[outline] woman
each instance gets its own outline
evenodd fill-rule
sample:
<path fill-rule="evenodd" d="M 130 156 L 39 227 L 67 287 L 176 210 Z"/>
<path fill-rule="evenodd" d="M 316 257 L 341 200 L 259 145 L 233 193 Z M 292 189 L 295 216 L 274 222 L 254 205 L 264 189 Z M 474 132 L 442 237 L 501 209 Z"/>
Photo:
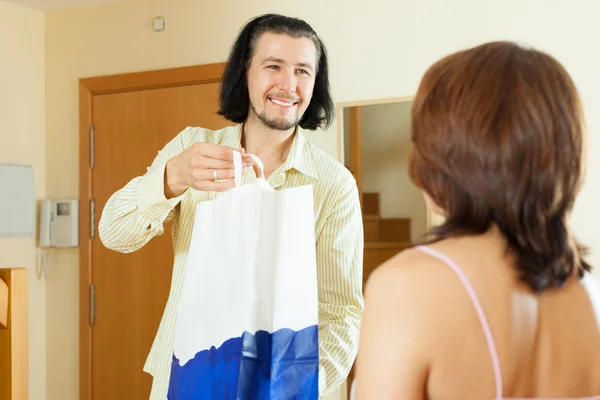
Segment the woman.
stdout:
<path fill-rule="evenodd" d="M 584 140 L 580 102 L 575 86 L 564 68 L 549 55 L 509 43 L 490 43 L 450 55 L 434 64 L 424 76 L 413 104 L 412 117 L 413 149 L 409 172 L 414 183 L 422 189 L 430 206 L 445 218 L 445 223 L 432 231 L 424 244 L 403 252 L 376 269 L 369 280 L 357 363 L 355 395 L 357 400 L 418 399 L 491 399 L 536 397 L 600 399 L 600 289 L 568 227 L 568 219 L 582 181 Z"/>

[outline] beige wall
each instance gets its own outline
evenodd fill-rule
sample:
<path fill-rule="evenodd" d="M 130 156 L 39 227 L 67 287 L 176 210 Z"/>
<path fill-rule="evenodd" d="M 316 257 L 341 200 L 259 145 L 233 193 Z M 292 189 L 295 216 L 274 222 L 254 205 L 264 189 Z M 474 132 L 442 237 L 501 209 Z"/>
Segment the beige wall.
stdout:
<path fill-rule="evenodd" d="M 412 102 L 393 103 L 364 106 L 361 108 L 363 187 L 363 192 L 379 192 L 380 198 L 381 216 L 385 218 L 411 218 L 411 237 L 414 241 L 425 233 L 427 223 L 425 202 L 421 191 L 413 185 L 408 176 L 408 158 L 411 146 L 410 135 L 410 113 Z"/>
<path fill-rule="evenodd" d="M 0 162 L 26 164 L 33 165 L 34 173 L 35 195 L 37 199 L 44 198 L 46 193 L 46 163 L 45 140 L 44 99 L 44 16 L 43 12 L 27 9 L 0 1 Z M 43 279 L 38 279 L 36 267 L 36 237 L 20 237 L 18 238 L 0 238 L 0 268 L 23 267 L 28 268 L 29 323 L 30 399 L 44 399 L 46 384 L 46 283 Z M 10 188 L 0 188 L 0 196 L 10 195 Z"/>
<path fill-rule="evenodd" d="M 582 93 L 590 129 L 592 153 L 600 148 L 600 144 L 593 134 L 600 128 L 600 115 L 591 111 L 600 107 L 600 54 L 591 50 L 597 48 L 600 29 L 596 16 L 600 13 L 600 4 L 592 0 L 576 2 L 546 2 L 543 6 L 536 0 L 493 2 L 462 0 L 454 2 L 386 0 L 359 1 L 309 0 L 301 2 L 223 0 L 216 2 L 189 0 L 143 1 L 139 0 L 91 8 L 49 13 L 46 18 L 47 184 L 48 197 L 78 197 L 78 126 L 77 79 L 83 77 L 224 61 L 232 41 L 243 23 L 256 14 L 274 11 L 306 18 L 326 41 L 330 55 L 333 94 L 337 102 L 413 95 L 424 69 L 438 58 L 456 49 L 493 39 L 515 39 L 551 52 L 560 59 L 572 74 Z M 49 399 L 75 399 L 77 394 L 78 280 L 78 251 L 63 251 L 55 255 L 47 286 L 48 328 Z M 600 201 L 600 159 L 592 157 L 589 179 L 574 216 L 576 233 L 596 250 L 600 247 L 596 224 L 590 222 Z M 328 131 L 311 134 L 310 140 L 338 157 L 337 125 Z M 166 31 L 156 34 L 150 30 L 150 20 L 158 14 L 166 17 Z M 595 252 L 591 261 L 600 265 L 600 256 Z"/>

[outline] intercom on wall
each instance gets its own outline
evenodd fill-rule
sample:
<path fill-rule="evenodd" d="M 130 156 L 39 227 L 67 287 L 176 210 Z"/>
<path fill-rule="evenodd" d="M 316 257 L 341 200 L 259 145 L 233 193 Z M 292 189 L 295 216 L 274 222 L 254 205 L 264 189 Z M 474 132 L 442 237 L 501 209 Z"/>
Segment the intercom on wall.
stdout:
<path fill-rule="evenodd" d="M 78 229 L 78 201 L 67 199 L 65 200 L 42 200 L 40 210 L 40 219 L 39 242 L 39 247 L 71 247 L 78 246 L 78 238 L 79 234 Z"/>

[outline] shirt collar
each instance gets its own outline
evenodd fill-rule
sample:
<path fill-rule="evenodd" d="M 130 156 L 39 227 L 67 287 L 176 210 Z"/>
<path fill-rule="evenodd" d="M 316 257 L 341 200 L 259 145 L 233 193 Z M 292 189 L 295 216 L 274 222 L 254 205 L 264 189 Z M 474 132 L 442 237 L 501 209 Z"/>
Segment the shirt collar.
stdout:
<path fill-rule="evenodd" d="M 286 171 L 291 169 L 295 169 L 301 173 L 315 179 L 319 179 L 318 173 L 314 163 L 311 145 L 306 139 L 302 129 L 298 126 L 295 133 L 295 136 L 286 161 L 283 168 Z"/>
<path fill-rule="evenodd" d="M 311 145 L 305 137 L 302 128 L 298 126 L 295 131 L 293 141 L 287 158 L 282 167 L 283 172 L 294 169 L 303 174 L 318 180 L 319 176 L 316 168 L 314 162 Z M 243 122 L 230 128 L 232 133 L 227 140 L 227 145 L 236 148 L 241 147 L 241 141 L 243 129 Z"/>

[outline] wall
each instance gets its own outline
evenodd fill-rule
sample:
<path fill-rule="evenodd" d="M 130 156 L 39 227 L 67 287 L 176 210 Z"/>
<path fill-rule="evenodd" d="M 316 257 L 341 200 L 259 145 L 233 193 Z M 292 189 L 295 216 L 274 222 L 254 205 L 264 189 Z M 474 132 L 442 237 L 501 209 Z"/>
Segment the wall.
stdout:
<path fill-rule="evenodd" d="M 426 217 L 426 207 L 422 192 L 413 185 L 408 176 L 408 158 L 411 146 L 410 137 L 410 116 L 411 102 L 403 102 L 363 106 L 361 110 L 363 185 L 363 192 L 378 192 L 380 196 L 381 217 L 386 218 L 411 218 L 411 237 L 414 241 L 425 233 L 427 224 Z"/>
<path fill-rule="evenodd" d="M 38 200 L 45 197 L 46 190 L 45 116 L 44 105 L 44 13 L 0 1 L 0 163 L 13 163 L 33 165 L 34 173 L 35 196 Z M 36 264 L 36 237 L 0 238 L 0 268 L 24 267 L 28 269 L 29 332 L 29 360 L 30 382 L 29 387 L 31 399 L 45 399 L 46 393 L 46 297 L 47 291 L 45 279 L 38 279 Z M 2 187 L 0 196 L 10 196 L 10 188 Z"/>
<path fill-rule="evenodd" d="M 298 16 L 309 21 L 327 44 L 330 57 L 331 81 L 335 101 L 339 102 L 413 95 L 424 70 L 438 58 L 460 48 L 495 39 L 512 39 L 549 51 L 559 59 L 571 73 L 582 94 L 591 134 L 591 153 L 600 150 L 600 143 L 593 133 L 600 128 L 600 114 L 591 112 L 600 106 L 600 53 L 594 51 L 600 32 L 597 16 L 600 12 L 600 3 L 591 0 L 574 2 L 531 0 L 487 2 L 477 0 L 437 1 L 373 0 L 369 2 L 360 1 L 308 0 L 301 3 L 264 0 L 249 2 L 226 0 L 211 2 L 192 0 L 156 0 L 114 3 L 96 7 L 48 13 L 46 17 L 47 183 L 49 197 L 78 197 L 78 79 L 84 77 L 224 61 L 234 37 L 244 22 L 253 15 L 272 11 Z M 50 399 L 75 399 L 77 394 L 78 280 L 78 258 L 76 250 L 57 253 L 48 284 L 48 361 L 52 368 L 48 390 Z M 596 225 L 589 222 L 600 202 L 600 159 L 591 157 L 588 181 L 574 214 L 575 233 L 595 250 L 600 248 Z M 316 132 L 308 137 L 328 152 L 338 156 L 338 132 L 336 124 L 326 132 Z M 156 34 L 150 30 L 151 19 L 159 14 L 166 17 L 166 31 Z M 590 260 L 600 265 L 600 256 L 596 250 Z"/>

